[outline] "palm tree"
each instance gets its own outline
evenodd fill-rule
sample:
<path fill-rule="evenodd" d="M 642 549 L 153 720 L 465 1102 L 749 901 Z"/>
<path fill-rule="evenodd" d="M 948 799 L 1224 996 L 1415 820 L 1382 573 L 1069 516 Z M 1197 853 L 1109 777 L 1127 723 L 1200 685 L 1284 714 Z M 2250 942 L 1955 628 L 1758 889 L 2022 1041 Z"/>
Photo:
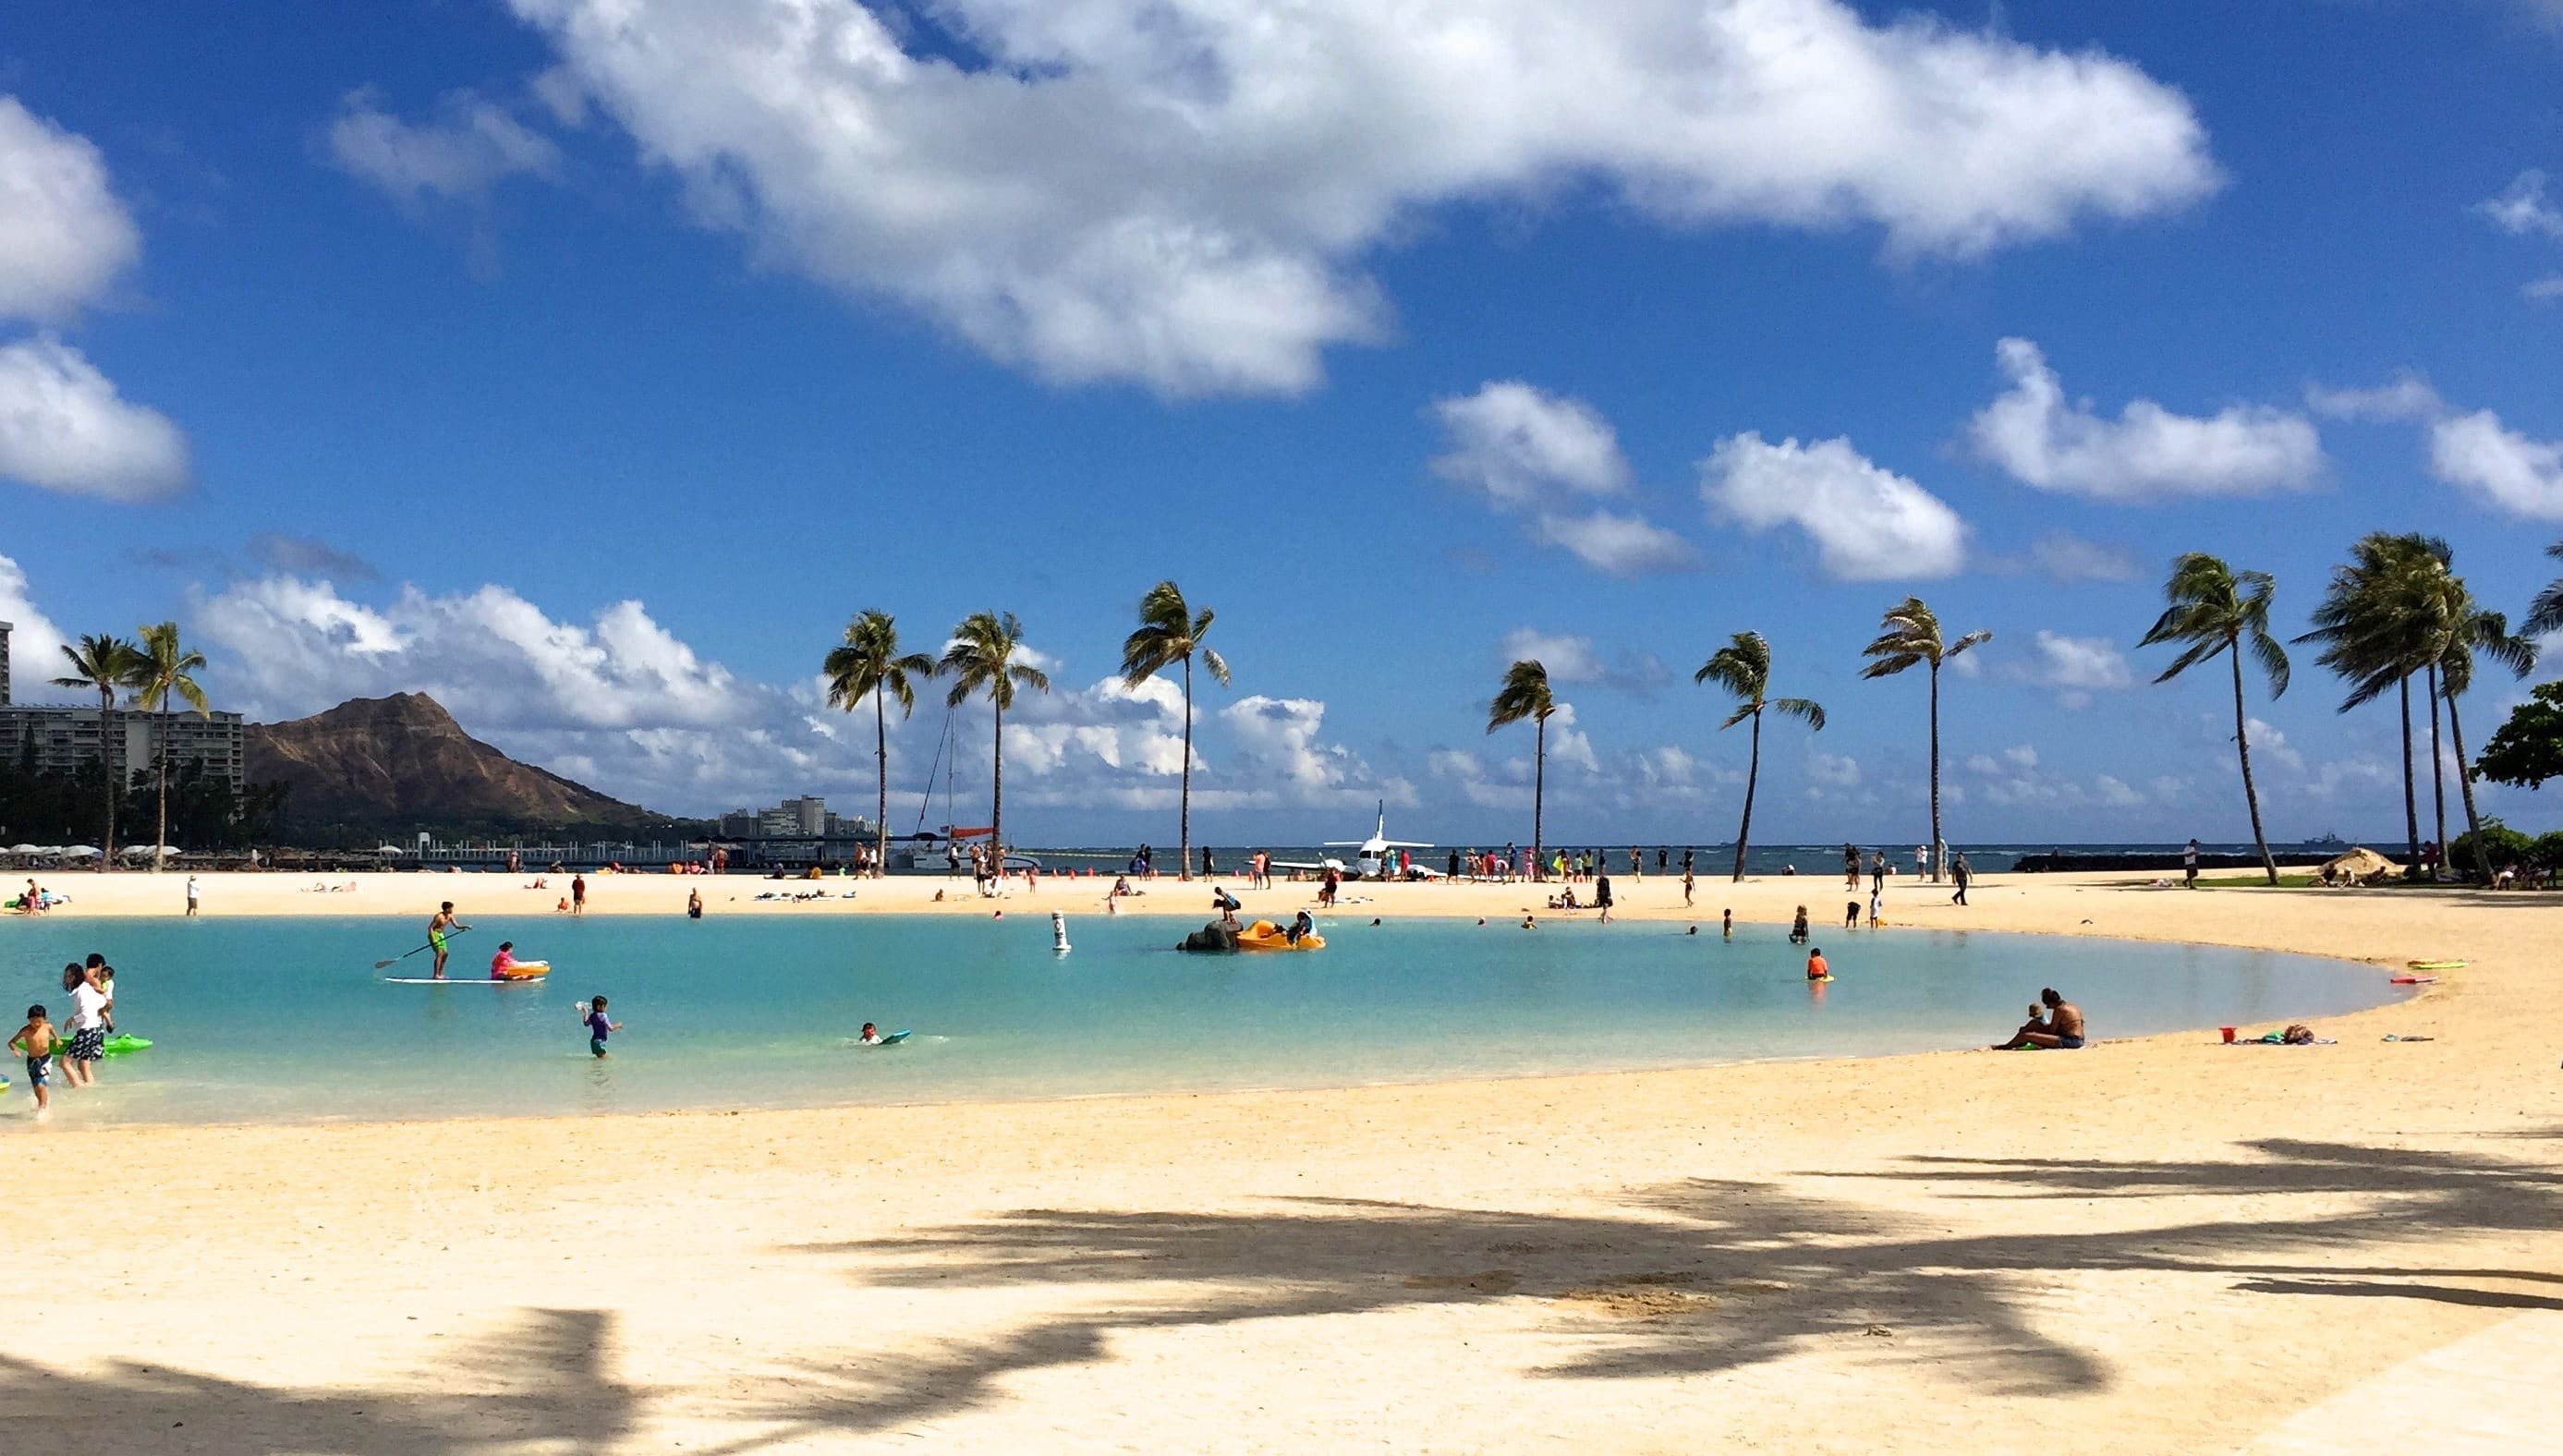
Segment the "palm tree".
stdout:
<path fill-rule="evenodd" d="M 1193 711 L 1192 663 L 1197 650 L 1208 673 L 1224 688 L 1232 681 L 1229 667 L 1220 653 L 1202 644 L 1215 616 L 1209 608 L 1194 614 L 1175 583 L 1166 579 L 1148 591 L 1139 604 L 1140 627 L 1127 637 L 1123 648 L 1122 674 L 1125 685 L 1134 689 L 1177 661 L 1183 663 L 1184 723 L 1179 819 L 1179 878 L 1190 879 L 1189 791 Z"/>
<path fill-rule="evenodd" d="M 1047 693 L 1052 685 L 1043 671 L 1014 659 L 1023 649 L 1021 624 L 1014 614 L 981 612 L 970 615 L 957 625 L 935 671 L 956 678 L 946 697 L 949 706 L 957 708 L 983 690 L 993 705 L 995 720 L 992 786 L 991 844 L 1002 869 L 1005 842 L 1002 833 L 1002 737 L 1004 712 L 1012 705 L 1019 685 Z"/>
<path fill-rule="evenodd" d="M 200 651 L 182 647 L 177 623 L 165 622 L 140 629 L 140 667 L 134 700 L 139 708 L 161 714 L 159 732 L 155 735 L 158 820 L 152 863 L 154 873 L 163 867 L 168 827 L 168 741 L 174 701 L 182 701 L 202 718 L 211 717 L 207 696 L 191 674 L 206 667 L 208 661 Z"/>
<path fill-rule="evenodd" d="M 1882 616 L 1882 633 L 1864 649 L 1864 655 L 1876 659 L 1863 671 L 1863 677 L 1873 679 L 1900 673 L 1920 663 L 1929 667 L 1929 793 L 1933 882 L 1940 882 L 1946 869 L 1940 811 L 1938 707 L 1940 670 L 1944 662 L 1993 637 L 1990 630 L 1970 633 L 1952 642 L 1946 642 L 1935 615 L 1918 597 L 1910 597 Z"/>
<path fill-rule="evenodd" d="M 1770 666 L 1770 646 L 1760 634 L 1748 631 L 1734 634 L 1729 643 L 1712 654 L 1694 675 L 1694 683 L 1714 683 L 1738 698 L 1738 708 L 1719 725 L 1722 731 L 1750 718 L 1752 725 L 1748 778 L 1734 861 L 1733 880 L 1742 881 L 1758 773 L 1759 735 L 1766 708 L 1805 720 L 1813 731 L 1821 731 L 1826 725 L 1826 711 L 1814 701 L 1801 698 L 1769 698 L 1767 694 Z"/>
<path fill-rule="evenodd" d="M 2400 694 L 2407 842 L 2407 878 L 2418 877 L 2420 836 L 2413 761 L 2410 680 L 2413 674 L 2435 670 L 2450 635 L 2456 630 L 2445 589 L 2452 554 L 2445 541 L 2421 535 L 2375 532 L 2352 544 L 2350 562 L 2335 568 L 2324 598 L 2311 617 L 2313 628 L 2293 640 L 2324 643 L 2316 660 L 2352 684 L 2338 711 L 2346 713 L 2394 688 Z"/>
<path fill-rule="evenodd" d="M 2557 579 L 2541 590 L 2531 604 L 2530 611 L 2521 627 L 2521 632 L 2528 637 L 2537 637 L 2563 629 L 2563 579 Z M 2563 561 L 2563 540 L 2547 547 L 2544 555 Z"/>
<path fill-rule="evenodd" d="M 2471 685 L 2476 650 L 2523 678 L 2533 671 L 2538 654 L 2533 637 L 2509 632 L 2504 614 L 2478 608 L 2467 593 L 2457 616 L 2458 629 L 2450 635 L 2437 666 L 2440 691 L 2446 697 L 2453 745 L 2459 764 L 2461 794 L 2479 878 L 2488 885 L 2491 871 L 2473 792 L 2474 769 L 2465 756 L 2458 700 Z M 2464 593 L 2463 581 L 2456 581 L 2457 591 Z"/>
<path fill-rule="evenodd" d="M 2139 642 L 2140 647 L 2178 641 L 2185 648 L 2155 680 L 2165 683 L 2193 665 L 2223 654 L 2231 658 L 2239 764 L 2255 840 L 2269 884 L 2276 885 L 2279 877 L 2266 839 L 2249 754 L 2243 659 L 2247 643 L 2275 700 L 2289 685 L 2290 665 L 2282 645 L 2268 633 L 2268 614 L 2275 583 L 2268 573 L 2253 570 L 2237 573 L 2219 558 L 2203 553 L 2186 553 L 2175 560 L 2164 590 L 2170 605 Z"/>
<path fill-rule="evenodd" d="M 85 635 L 77 647 L 66 644 L 61 649 L 74 666 L 71 674 L 52 679 L 56 687 L 97 690 L 100 699 L 99 727 L 101 768 L 104 791 L 101 871 L 113 866 L 115 808 L 121 794 L 113 764 L 115 698 L 118 692 L 133 687 L 141 673 L 142 653 L 131 641 L 109 636 Z"/>
<path fill-rule="evenodd" d="M 1556 710 L 1545 666 L 1534 658 L 1513 661 L 1490 705 L 1487 733 L 1528 718 L 1535 722 L 1534 827 L 1532 853 L 1533 879 L 1544 878 L 1543 837 L 1545 722 Z"/>
<path fill-rule="evenodd" d="M 828 652 L 823 664 L 830 705 L 852 713 L 867 695 L 875 701 L 877 721 L 877 818 L 878 851 L 874 869 L 875 878 L 885 873 L 887 858 L 887 764 L 886 701 L 892 696 L 900 702 L 904 719 L 915 704 L 912 680 L 933 675 L 935 660 L 922 653 L 899 654 L 897 632 L 891 615 L 868 609 L 849 623 L 840 645 Z"/>

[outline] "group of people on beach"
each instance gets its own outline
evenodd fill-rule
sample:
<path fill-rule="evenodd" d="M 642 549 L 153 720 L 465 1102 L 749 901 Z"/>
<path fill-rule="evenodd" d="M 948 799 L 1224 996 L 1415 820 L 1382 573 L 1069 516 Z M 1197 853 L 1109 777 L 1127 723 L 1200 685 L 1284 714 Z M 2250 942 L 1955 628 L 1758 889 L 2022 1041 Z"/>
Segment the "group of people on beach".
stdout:
<path fill-rule="evenodd" d="M 9 1049 L 23 1057 L 25 1071 L 40 1114 L 50 1111 L 52 1075 L 59 1066 L 67 1086 L 78 1088 L 94 1085 L 106 1038 L 113 1033 L 114 971 L 99 953 L 91 953 L 84 963 L 69 963 L 64 968 L 62 984 L 69 1002 L 67 1020 L 58 1028 L 45 1003 L 30 1004 L 25 1025 L 8 1042 Z"/>

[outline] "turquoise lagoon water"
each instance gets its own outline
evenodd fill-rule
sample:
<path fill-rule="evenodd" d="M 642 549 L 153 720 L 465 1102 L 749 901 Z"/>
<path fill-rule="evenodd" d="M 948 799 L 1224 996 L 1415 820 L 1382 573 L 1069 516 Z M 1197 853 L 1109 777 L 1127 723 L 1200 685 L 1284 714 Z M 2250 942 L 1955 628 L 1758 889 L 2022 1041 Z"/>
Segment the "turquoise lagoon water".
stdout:
<path fill-rule="evenodd" d="M 1005 919 L 876 916 L 488 922 L 457 941 L 452 986 L 390 984 L 385 975 L 426 975 L 425 954 L 379 976 L 370 965 L 418 942 L 407 919 L 0 922 L 0 1010 L 61 1001 L 60 966 L 95 949 L 118 966 L 118 1028 L 155 1039 L 151 1050 L 105 1062 L 100 1090 L 57 1094 L 57 1122 L 229 1122 L 930 1101 L 1406 1081 L 1978 1046 L 2015 1026 L 2040 987 L 2054 984 L 2084 1006 L 2098 1036 L 2319 1018 L 2395 998 L 2379 969 L 2277 954 L 2014 935 L 1895 931 L 1821 938 L 1839 979 L 1817 992 L 1776 927 L 1741 931 L 1732 943 L 1656 923 L 1556 924 L 1539 930 L 1418 918 L 1373 928 L 1356 916 L 1320 923 L 1331 943 L 1323 953 L 1194 957 L 1168 948 L 1190 924 L 1152 916 L 1073 921 L 1074 954 L 1054 956 L 1046 915 L 1020 912 Z M 558 968 L 546 983 L 494 986 L 480 977 L 502 936 Z M 626 1025 L 605 1062 L 590 1058 L 577 1010 L 597 993 Z M 860 1049 L 851 1042 L 865 1020 L 917 1033 L 897 1048 Z M 30 1102 L 13 1059 L 12 1080 L 0 1126 L 27 1124 Z"/>

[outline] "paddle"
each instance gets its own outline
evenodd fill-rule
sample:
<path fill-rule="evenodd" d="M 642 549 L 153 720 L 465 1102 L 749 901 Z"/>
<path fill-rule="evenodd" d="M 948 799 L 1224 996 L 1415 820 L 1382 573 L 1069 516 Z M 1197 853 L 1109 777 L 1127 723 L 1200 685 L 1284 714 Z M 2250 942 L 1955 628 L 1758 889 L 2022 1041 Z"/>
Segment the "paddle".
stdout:
<path fill-rule="evenodd" d="M 432 944 L 416 948 L 399 957 L 375 962 L 372 969 L 378 972 L 387 969 L 412 956 L 433 948 Z M 469 931 L 470 926 L 458 927 L 451 933 L 454 937 Z"/>

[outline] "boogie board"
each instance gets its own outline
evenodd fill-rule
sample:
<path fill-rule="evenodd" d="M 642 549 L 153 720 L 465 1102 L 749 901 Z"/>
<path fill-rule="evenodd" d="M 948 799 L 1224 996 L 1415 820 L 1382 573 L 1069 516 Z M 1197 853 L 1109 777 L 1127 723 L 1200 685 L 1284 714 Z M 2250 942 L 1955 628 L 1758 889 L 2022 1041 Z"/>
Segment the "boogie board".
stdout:
<path fill-rule="evenodd" d="M 868 1049 L 897 1045 L 913 1034 L 912 1029 L 902 1029 L 895 1032 L 883 1035 L 878 1041 L 869 1043 L 858 1041 L 854 1045 Z"/>

